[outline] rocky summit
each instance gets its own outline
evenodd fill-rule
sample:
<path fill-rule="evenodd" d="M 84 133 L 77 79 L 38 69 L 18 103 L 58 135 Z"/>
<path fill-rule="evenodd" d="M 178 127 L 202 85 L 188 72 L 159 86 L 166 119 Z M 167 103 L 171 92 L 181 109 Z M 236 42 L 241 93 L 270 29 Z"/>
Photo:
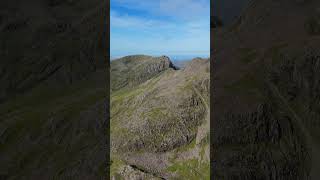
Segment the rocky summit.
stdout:
<path fill-rule="evenodd" d="M 209 74 L 210 70 L 209 63 L 209 59 L 203 59 L 199 58 L 192 60 L 184 69 L 178 69 L 174 66 L 169 58 L 165 56 L 155 57 L 140 55 L 135 55 L 117 59 L 111 62 L 111 147 L 111 177 L 115 179 L 119 178 L 130 179 L 170 179 L 174 178 L 191 179 L 209 179 L 209 121 L 210 117 L 209 108 L 210 104 L 209 100 L 210 84 Z"/>

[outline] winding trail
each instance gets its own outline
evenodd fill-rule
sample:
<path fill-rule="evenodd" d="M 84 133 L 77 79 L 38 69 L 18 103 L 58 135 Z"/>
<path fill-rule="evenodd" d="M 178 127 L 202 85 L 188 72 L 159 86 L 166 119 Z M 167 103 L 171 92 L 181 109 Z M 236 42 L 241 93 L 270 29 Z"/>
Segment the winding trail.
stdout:
<path fill-rule="evenodd" d="M 268 83 L 267 83 L 271 90 L 273 94 L 280 99 L 282 103 L 286 108 L 288 112 L 292 117 L 293 118 L 293 122 L 299 127 L 301 131 L 305 136 L 307 147 L 308 148 L 310 153 L 311 153 L 311 164 L 310 179 L 312 180 L 316 180 L 320 179 L 320 148 L 319 144 L 315 141 L 311 134 L 305 126 L 302 119 L 301 119 L 291 107 L 287 100 L 283 97 L 278 89 L 274 84 Z"/>

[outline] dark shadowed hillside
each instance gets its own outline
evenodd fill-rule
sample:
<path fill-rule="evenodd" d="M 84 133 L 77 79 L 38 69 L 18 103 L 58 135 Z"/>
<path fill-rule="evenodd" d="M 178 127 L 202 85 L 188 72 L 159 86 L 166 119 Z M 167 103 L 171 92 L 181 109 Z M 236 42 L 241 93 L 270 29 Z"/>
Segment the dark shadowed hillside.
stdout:
<path fill-rule="evenodd" d="M 222 21 L 229 25 L 230 24 L 234 22 L 239 16 L 244 9 L 251 0 L 214 0 L 216 1 L 212 1 L 211 6 L 212 6 L 211 10 L 213 11 L 214 16 L 220 17 Z"/>
<path fill-rule="evenodd" d="M 107 25 L 106 10 L 108 5 L 106 1 L 63 1 L 51 0 L 39 1 L 5 0 L 0 2 L 0 47 L 1 51 L 0 74 L 0 163 L 0 179 L 102 179 L 106 174 L 106 155 L 105 147 L 107 140 L 105 136 L 108 104 L 107 93 L 107 66 L 108 58 L 106 42 Z"/>
<path fill-rule="evenodd" d="M 214 130 L 213 142 L 214 160 L 213 173 L 216 179 L 319 179 L 320 158 L 319 120 L 320 116 L 319 105 L 319 79 L 320 75 L 318 70 L 319 62 L 319 35 L 318 30 L 319 22 L 319 1 L 292 1 L 286 0 L 274 1 L 261 0 L 252 1 L 237 21 L 232 26 L 213 30 L 211 35 L 215 37 L 214 48 L 215 53 L 214 60 L 214 87 L 212 93 L 214 97 Z"/>

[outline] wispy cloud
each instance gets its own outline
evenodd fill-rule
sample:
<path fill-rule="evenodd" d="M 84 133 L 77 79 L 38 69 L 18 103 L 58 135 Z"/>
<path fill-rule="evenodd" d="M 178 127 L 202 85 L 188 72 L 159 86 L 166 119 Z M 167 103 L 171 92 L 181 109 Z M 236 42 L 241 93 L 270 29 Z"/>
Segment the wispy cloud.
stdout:
<path fill-rule="evenodd" d="M 168 55 L 173 54 L 209 54 L 210 48 L 210 41 L 209 0 L 148 0 L 111 0 L 111 12 L 110 16 L 111 26 L 111 52 L 113 56 L 133 54 L 146 54 L 155 55 L 164 54 Z M 134 13 L 137 9 L 140 13 Z"/>
<path fill-rule="evenodd" d="M 110 11 L 110 17 L 111 27 L 114 28 L 123 28 L 142 29 L 146 29 L 144 30 L 157 28 L 160 29 L 168 29 L 172 28 L 172 29 L 177 27 L 177 24 L 166 21 L 153 19 L 142 17 L 132 15 L 124 14 L 120 14 L 115 11 Z"/>
<path fill-rule="evenodd" d="M 169 15 L 185 19 L 196 19 L 204 15 L 209 15 L 210 10 L 209 12 L 210 7 L 208 5 L 208 1 L 198 0 L 160 0 L 159 12 L 165 15 Z"/>
<path fill-rule="evenodd" d="M 192 19 L 196 19 L 201 17 L 204 15 L 210 15 L 210 0 L 111 0 L 111 7 L 113 3 L 114 4 L 118 6 L 124 7 L 129 9 L 133 9 L 145 11 L 151 14 L 154 14 L 162 16 L 170 16 L 174 18 Z"/>

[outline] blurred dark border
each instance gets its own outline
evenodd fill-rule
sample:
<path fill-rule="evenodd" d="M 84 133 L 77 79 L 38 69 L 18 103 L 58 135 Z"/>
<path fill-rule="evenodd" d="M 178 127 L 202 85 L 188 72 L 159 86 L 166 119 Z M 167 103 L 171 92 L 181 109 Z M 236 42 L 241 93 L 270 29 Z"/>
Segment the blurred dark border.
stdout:
<path fill-rule="evenodd" d="M 210 105 L 211 103 L 210 108 L 210 179 L 213 179 L 214 175 L 213 177 L 213 148 L 215 147 L 212 147 L 213 142 L 214 132 L 211 130 L 215 127 L 213 126 L 214 120 L 212 114 L 212 113 L 214 109 L 213 105 L 214 97 L 212 92 L 213 88 L 213 79 L 214 63 L 214 56 L 213 51 L 214 43 L 212 34 L 214 26 L 213 18 L 214 14 L 213 8 L 214 4 L 214 0 L 210 0 Z"/>

